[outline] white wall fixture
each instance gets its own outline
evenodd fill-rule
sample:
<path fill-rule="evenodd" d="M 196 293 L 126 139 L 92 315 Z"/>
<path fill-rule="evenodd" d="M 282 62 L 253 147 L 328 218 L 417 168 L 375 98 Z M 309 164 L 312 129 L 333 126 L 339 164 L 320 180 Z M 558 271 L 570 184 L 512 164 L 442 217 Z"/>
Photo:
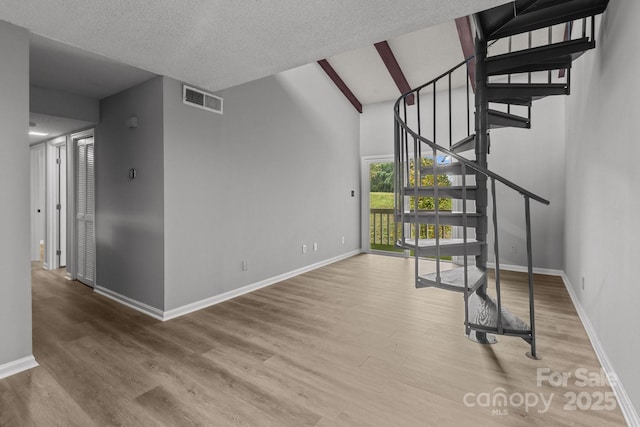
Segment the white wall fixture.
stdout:
<path fill-rule="evenodd" d="M 136 116 L 131 116 L 126 120 L 126 124 L 127 128 L 133 129 L 138 127 L 138 117 Z"/>

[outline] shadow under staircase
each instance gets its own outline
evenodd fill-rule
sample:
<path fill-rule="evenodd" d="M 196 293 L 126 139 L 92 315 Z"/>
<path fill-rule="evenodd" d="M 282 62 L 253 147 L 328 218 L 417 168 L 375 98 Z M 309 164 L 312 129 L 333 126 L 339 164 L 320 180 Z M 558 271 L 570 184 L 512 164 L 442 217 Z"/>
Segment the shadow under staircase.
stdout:
<path fill-rule="evenodd" d="M 585 52 L 595 47 L 595 17 L 606 9 L 608 0 L 518 0 L 474 15 L 476 34 L 474 55 L 431 81 L 403 95 L 395 104 L 395 222 L 406 228 L 396 246 L 412 251 L 415 261 L 415 284 L 417 288 L 434 287 L 463 293 L 465 308 L 465 333 L 472 340 L 483 343 L 495 342 L 494 334 L 520 337 L 530 344 L 529 357 L 537 358 L 534 309 L 534 291 L 531 231 L 531 200 L 546 205 L 550 202 L 488 169 L 490 130 L 507 127 L 530 128 L 532 102 L 548 96 L 570 95 L 572 62 Z M 499 232 L 496 193 L 497 183 L 520 195 L 524 202 L 524 231 L 527 249 L 528 293 L 528 323 L 503 307 L 500 278 Z M 492 229 L 496 298 L 488 296 L 487 264 L 489 256 L 488 237 Z M 442 269 L 443 257 L 453 257 L 459 267 Z M 453 211 L 440 209 L 441 199 L 451 199 Z M 421 260 L 427 257 L 435 258 L 435 272 L 424 272 L 434 268 Z M 454 185 L 442 186 L 438 177 L 449 176 Z M 443 225 L 453 229 L 453 238 L 444 238 Z M 463 78 L 466 83 L 466 93 L 456 86 Z M 409 106 L 408 98 L 415 98 L 416 106 Z M 475 71 L 475 81 L 470 81 L 470 70 Z M 489 211 L 492 217 L 490 228 L 488 219 Z"/>

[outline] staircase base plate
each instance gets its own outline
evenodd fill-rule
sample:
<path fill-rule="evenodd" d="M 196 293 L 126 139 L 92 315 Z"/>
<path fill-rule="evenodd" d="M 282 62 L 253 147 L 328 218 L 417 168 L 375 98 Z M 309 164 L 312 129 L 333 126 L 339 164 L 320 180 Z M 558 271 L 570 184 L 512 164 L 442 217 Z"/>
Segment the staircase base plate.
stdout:
<path fill-rule="evenodd" d="M 538 355 L 532 355 L 533 354 L 530 351 L 525 353 L 525 354 L 529 359 L 536 360 L 542 360 L 542 357 Z"/>
<path fill-rule="evenodd" d="M 482 332 L 471 330 L 466 336 L 468 340 L 481 344 L 494 344 L 498 342 L 498 341 L 495 335 L 489 334 Z"/>

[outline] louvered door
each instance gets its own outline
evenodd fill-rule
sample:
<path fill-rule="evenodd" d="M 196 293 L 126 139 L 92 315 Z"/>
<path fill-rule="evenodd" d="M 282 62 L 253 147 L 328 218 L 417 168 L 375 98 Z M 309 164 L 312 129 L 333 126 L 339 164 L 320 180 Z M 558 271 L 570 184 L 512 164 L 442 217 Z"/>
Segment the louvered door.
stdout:
<path fill-rule="evenodd" d="M 95 230 L 94 223 L 95 219 L 94 152 L 94 141 L 92 137 L 77 140 L 76 149 L 76 166 L 75 170 L 76 192 L 75 198 L 76 210 L 77 270 L 76 274 L 78 280 L 90 286 L 94 286 L 95 276 Z"/>

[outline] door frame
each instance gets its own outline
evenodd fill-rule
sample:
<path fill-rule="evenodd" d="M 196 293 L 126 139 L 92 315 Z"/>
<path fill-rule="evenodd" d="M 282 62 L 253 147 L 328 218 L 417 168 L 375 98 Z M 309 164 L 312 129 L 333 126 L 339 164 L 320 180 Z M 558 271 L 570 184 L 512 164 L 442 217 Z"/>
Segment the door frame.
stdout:
<path fill-rule="evenodd" d="M 381 254 L 390 256 L 405 257 L 409 257 L 409 251 L 398 252 L 394 252 L 378 250 L 372 250 L 370 244 L 370 167 L 374 163 L 394 163 L 394 154 L 386 155 L 364 156 L 361 159 L 361 244 L 362 252 L 368 253 Z"/>
<path fill-rule="evenodd" d="M 58 224 L 58 212 L 57 205 L 61 194 L 66 189 L 66 174 L 64 180 L 58 174 L 58 166 L 63 167 L 56 162 L 58 155 L 57 150 L 62 146 L 64 146 L 66 151 L 67 136 L 62 136 L 47 142 L 47 231 L 45 245 L 45 254 L 46 264 L 49 269 L 55 269 L 60 268 L 60 259 L 55 252 L 64 238 L 66 245 L 66 234 L 61 236 L 61 225 Z M 65 158 L 62 162 L 66 167 L 66 152 L 65 150 Z M 66 200 L 63 207 L 66 212 L 67 205 Z M 64 183 L 65 189 L 60 188 Z"/>
<path fill-rule="evenodd" d="M 67 147 L 66 151 L 67 157 L 67 256 L 67 269 L 66 278 L 70 280 L 77 280 L 77 261 L 78 257 L 76 237 L 77 236 L 76 223 L 77 212 L 76 209 L 76 182 L 75 178 L 77 141 L 83 139 L 93 136 L 94 152 L 94 157 L 96 143 L 94 127 L 86 130 L 71 134 L 67 140 Z M 94 274 L 93 287 L 97 286 L 97 261 L 94 270 Z M 94 216 L 94 237 L 95 235 L 95 214 Z M 95 156 L 94 158 L 94 168 L 96 165 Z"/>

